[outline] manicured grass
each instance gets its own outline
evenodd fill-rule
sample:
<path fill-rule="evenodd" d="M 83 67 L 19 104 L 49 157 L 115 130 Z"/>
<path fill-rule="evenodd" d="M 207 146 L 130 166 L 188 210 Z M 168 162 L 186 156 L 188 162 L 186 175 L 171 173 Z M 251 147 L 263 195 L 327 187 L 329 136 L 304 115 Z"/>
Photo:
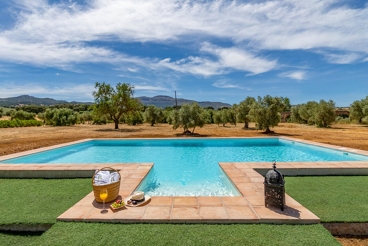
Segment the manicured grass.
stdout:
<path fill-rule="evenodd" d="M 36 241 L 40 237 L 41 233 L 23 232 L 0 232 L 0 245 L 5 246 L 24 245 L 29 245 Z"/>
<path fill-rule="evenodd" d="M 28 235 L 16 235 L 0 232 L 0 242 L 7 242 L 1 245 L 12 245 L 16 244 L 31 245 L 119 245 L 123 244 L 132 245 L 268 245 L 340 245 L 322 225 L 249 225 L 245 224 L 225 225 L 187 224 L 129 224 L 77 223 L 57 222 L 55 218 L 82 198 L 92 190 L 90 179 L 0 179 L 0 198 L 0 207 L 3 212 L 0 216 L 0 224 L 24 224 L 55 223 L 49 230 L 40 236 Z M 322 222 L 368 222 L 367 188 L 368 176 L 330 176 L 328 177 L 286 177 L 286 192 L 321 218 Z"/>
<path fill-rule="evenodd" d="M 309 176 L 305 177 L 286 177 L 286 182 L 285 184 L 286 192 L 304 206 L 320 217 L 321 222 L 368 222 L 368 176 L 316 176 L 312 177 Z"/>
<path fill-rule="evenodd" d="M 85 196 L 92 191 L 91 179 L 0 179 L 0 206 L 1 210 L 0 221 L 0 225 L 13 224 L 30 224 L 55 223 L 57 217 Z"/>
<path fill-rule="evenodd" d="M 77 223 L 57 222 L 54 226 L 34 241 L 32 245 L 136 245 L 134 246 L 143 245 L 325 245 L 340 245 L 332 235 L 319 224 L 315 225 L 246 225 L 243 224 L 227 225 L 185 224 L 114 224 L 92 223 Z"/>

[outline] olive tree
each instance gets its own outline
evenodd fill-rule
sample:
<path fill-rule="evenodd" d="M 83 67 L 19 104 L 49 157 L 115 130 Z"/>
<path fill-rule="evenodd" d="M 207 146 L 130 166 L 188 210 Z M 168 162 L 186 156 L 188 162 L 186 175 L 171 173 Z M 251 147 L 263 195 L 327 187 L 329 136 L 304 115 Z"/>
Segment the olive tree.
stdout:
<path fill-rule="evenodd" d="M 318 103 L 314 101 L 310 101 L 305 104 L 301 104 L 298 112 L 301 118 L 301 119 L 305 121 L 305 123 L 312 125 L 316 123 L 315 117 L 315 113 L 317 106 L 318 108 Z"/>
<path fill-rule="evenodd" d="M 213 122 L 218 125 L 222 123 L 221 111 L 217 111 L 213 112 L 212 119 L 213 117 Z"/>
<path fill-rule="evenodd" d="M 253 105 L 256 101 L 253 97 L 249 97 L 249 95 L 246 99 L 240 102 L 238 107 L 237 114 L 238 121 L 244 123 L 244 127 L 245 129 L 249 128 L 249 123 L 251 120 L 249 113 L 251 109 L 252 103 Z"/>
<path fill-rule="evenodd" d="M 154 124 L 158 123 L 164 118 L 164 114 L 162 109 L 153 105 L 149 105 L 146 109 L 143 116 L 145 121 L 151 124 L 151 126 L 154 126 Z"/>
<path fill-rule="evenodd" d="M 327 102 L 321 99 L 318 105 L 315 109 L 314 116 L 315 120 L 315 124 L 319 127 L 327 127 L 332 123 L 334 122 L 336 117 L 335 108 L 335 103 L 331 100 Z"/>
<path fill-rule="evenodd" d="M 304 104 L 299 105 L 292 107 L 291 111 L 292 113 L 292 118 L 293 122 L 300 123 L 306 123 L 311 125 L 315 125 L 319 127 L 326 127 L 335 121 L 336 116 L 335 111 L 335 104 L 332 100 L 328 101 L 320 100 L 320 102 L 310 101 Z"/>
<path fill-rule="evenodd" d="M 363 119 L 365 119 L 365 117 L 368 121 L 368 95 L 365 99 L 354 101 L 350 106 L 349 118 L 352 120 L 358 121 L 358 123 L 362 123 Z"/>
<path fill-rule="evenodd" d="M 236 104 L 235 106 L 234 104 L 233 108 L 229 108 L 223 109 L 220 111 L 220 123 L 224 126 L 228 123 L 232 124 L 236 126 L 237 120 Z"/>
<path fill-rule="evenodd" d="M 256 123 L 256 127 L 259 129 L 265 130 L 265 133 L 270 133 L 270 127 L 277 126 L 280 121 L 281 115 L 282 110 L 283 112 L 284 106 L 283 101 L 278 97 L 272 97 L 268 95 L 262 98 L 259 96 L 257 101 L 251 105 L 251 109 L 249 113 L 252 118 Z"/>
<path fill-rule="evenodd" d="M 139 110 L 141 108 L 141 104 L 137 99 L 133 98 L 133 92 L 134 86 L 126 83 L 118 83 L 115 88 L 108 84 L 96 82 L 95 86 L 96 90 L 93 94 L 95 101 L 93 112 L 97 117 L 105 116 L 109 119 L 113 121 L 115 125 L 115 129 L 119 129 L 119 121 L 121 117 L 125 114 Z"/>
<path fill-rule="evenodd" d="M 59 108 L 61 109 L 55 108 L 53 109 L 47 108 L 44 114 L 44 120 L 46 125 L 59 126 L 68 126 L 75 125 L 79 116 L 79 114 L 71 109 L 67 108 Z"/>
<path fill-rule="evenodd" d="M 298 105 L 291 107 L 291 122 L 292 122 L 300 124 L 307 123 L 307 121 L 303 119 L 300 115 L 299 110 L 300 112 L 301 105 Z"/>
<path fill-rule="evenodd" d="M 209 119 L 208 113 L 205 112 L 203 108 L 201 108 L 197 103 L 193 103 L 191 104 L 183 104 L 179 110 L 173 110 L 171 113 L 171 121 L 174 129 L 181 127 L 184 129 L 184 134 L 191 133 L 193 134 L 195 130 L 196 127 L 202 127 L 206 124 L 208 119 Z M 190 133 L 189 128 L 193 128 L 191 132 Z"/>

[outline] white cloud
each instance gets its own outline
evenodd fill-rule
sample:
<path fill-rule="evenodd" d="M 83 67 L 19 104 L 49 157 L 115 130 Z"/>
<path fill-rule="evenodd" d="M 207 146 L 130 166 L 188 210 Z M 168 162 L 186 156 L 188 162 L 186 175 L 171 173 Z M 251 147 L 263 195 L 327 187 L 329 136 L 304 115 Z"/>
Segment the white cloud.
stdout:
<path fill-rule="evenodd" d="M 222 67 L 232 68 L 238 70 L 244 71 L 248 71 L 255 74 L 266 72 L 273 69 L 277 67 L 277 61 L 273 60 L 268 60 L 264 58 L 258 57 L 249 52 L 246 51 L 239 48 L 222 48 L 212 45 L 208 43 L 203 43 L 201 50 L 212 54 L 217 56 Z"/>
<path fill-rule="evenodd" d="M 335 54 L 327 53 L 323 52 L 323 56 L 324 55 L 326 60 L 330 63 L 339 64 L 349 64 L 358 61 L 362 56 L 362 55 L 355 53 L 339 54 Z"/>
<path fill-rule="evenodd" d="M 172 91 L 168 88 L 167 88 L 160 86 L 144 85 L 135 85 L 134 88 L 135 90 L 152 91 Z"/>
<path fill-rule="evenodd" d="M 226 81 L 220 80 L 215 82 L 211 85 L 218 88 L 242 88 L 239 85 L 233 84 Z"/>
<path fill-rule="evenodd" d="M 165 67 L 178 71 L 207 76 L 226 73 L 233 69 L 258 74 L 277 68 L 276 61 L 257 56 L 257 50 L 323 49 L 327 48 L 352 53 L 368 54 L 368 6 L 353 9 L 342 5 L 339 0 L 319 0 L 301 1 L 297 0 L 252 2 L 217 0 L 213 1 L 161 0 L 91 0 L 85 7 L 67 0 L 51 4 L 44 0 L 27 1 L 23 0 L 16 0 L 18 10 L 17 23 L 6 30 L 0 31 L 0 60 L 18 63 L 27 63 L 39 66 L 52 66 L 66 69 L 72 67 L 74 63 L 91 62 L 100 62 L 116 64 L 124 62 L 151 68 Z M 205 40 L 210 41 L 217 38 L 234 41 L 236 47 L 224 48 L 204 45 L 201 50 L 217 56 L 217 61 L 202 57 L 190 56 L 181 62 L 160 61 L 156 64 L 149 59 L 142 57 L 134 57 L 109 49 L 104 46 L 94 46 L 89 42 L 98 41 L 106 42 L 110 41 L 127 42 L 178 42 L 182 39 L 191 40 Z M 354 57 L 344 57 L 331 59 L 341 63 L 355 62 Z M 254 52 L 250 52 L 244 46 L 253 48 Z"/>
<path fill-rule="evenodd" d="M 127 68 L 128 71 L 134 73 L 138 72 L 140 70 L 137 68 L 129 68 L 131 67 Z"/>
<path fill-rule="evenodd" d="M 267 72 L 277 67 L 277 61 L 273 60 L 268 60 L 264 58 L 255 56 L 251 53 L 239 48 L 223 48 L 207 43 L 202 44 L 201 50 L 204 54 L 210 54 L 216 57 L 214 59 L 190 56 L 187 58 L 175 61 L 171 61 L 171 58 L 166 58 L 158 62 L 156 67 L 161 68 L 163 67 L 184 73 L 189 73 L 197 75 L 209 76 L 229 73 L 234 70 L 250 72 L 256 74 Z"/>
<path fill-rule="evenodd" d="M 112 0 L 92 0 L 89 5 L 83 7 L 70 2 L 48 5 L 44 0 L 32 1 L 22 0 L 23 5 L 29 6 L 29 11 L 21 14 L 18 26 L 5 34 L 12 37 L 24 37 L 29 40 L 54 42 L 72 42 L 111 39 L 126 41 L 150 41 L 175 40 L 181 37 L 195 35 L 231 38 L 239 42 L 246 41 L 253 41 L 262 48 L 303 49 L 326 47 L 368 51 L 367 38 L 365 34 L 367 30 L 368 8 L 354 9 L 339 5 L 339 0 L 311 0 L 302 3 L 298 0 L 254 2 L 253 3 L 226 1 L 190 1 L 180 0 L 176 1 L 166 0 L 125 0 L 124 2 Z"/>
<path fill-rule="evenodd" d="M 289 71 L 291 72 L 287 72 L 279 74 L 280 77 L 284 77 L 300 81 L 301 80 L 305 80 L 306 78 L 306 72 L 304 71 Z"/>

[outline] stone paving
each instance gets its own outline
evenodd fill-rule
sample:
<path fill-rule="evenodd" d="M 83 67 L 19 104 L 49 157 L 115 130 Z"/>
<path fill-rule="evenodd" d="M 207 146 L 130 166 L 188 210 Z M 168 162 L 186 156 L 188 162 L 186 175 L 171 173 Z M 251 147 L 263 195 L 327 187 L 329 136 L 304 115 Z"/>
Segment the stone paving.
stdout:
<path fill-rule="evenodd" d="M 107 209 L 107 213 L 101 213 L 102 204 L 95 202 L 93 191 L 58 217 L 57 220 L 64 221 L 103 222 L 122 223 L 264 223 L 287 224 L 311 224 L 320 222 L 319 218 L 291 197 L 286 194 L 286 205 L 284 211 L 264 205 L 264 174 L 273 167 L 270 163 L 249 162 L 243 163 L 236 162 L 232 163 L 218 163 L 242 195 L 241 196 L 215 197 L 182 197 L 174 196 L 152 197 L 149 203 L 141 207 L 129 207 L 116 211 Z M 130 164 L 124 163 L 94 164 L 83 164 L 0 164 L 0 177 L 5 178 L 9 177 L 20 178 L 28 177 L 41 178 L 59 178 L 92 177 L 95 170 L 108 166 L 120 171 L 121 179 L 119 197 L 124 198 L 131 194 L 152 168 L 153 163 L 138 163 Z M 333 162 L 277 162 L 277 167 L 284 175 L 368 175 L 368 161 L 337 161 Z M 368 155 L 368 151 L 364 151 L 353 149 L 288 138 L 282 138 L 294 141 L 302 142 L 359 154 Z M 6 159 L 59 147 L 60 145 L 1 157 L 0 161 Z M 106 203 L 107 208 L 112 203 Z"/>

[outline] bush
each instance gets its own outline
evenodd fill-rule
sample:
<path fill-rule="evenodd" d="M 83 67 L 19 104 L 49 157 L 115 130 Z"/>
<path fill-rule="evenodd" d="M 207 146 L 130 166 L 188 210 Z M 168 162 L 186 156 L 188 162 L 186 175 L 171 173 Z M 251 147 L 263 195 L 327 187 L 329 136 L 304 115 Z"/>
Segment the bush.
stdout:
<path fill-rule="evenodd" d="M 351 122 L 350 118 L 345 118 L 341 116 L 337 116 L 335 120 L 335 123 L 346 124 L 350 124 Z"/>
<path fill-rule="evenodd" d="M 42 122 L 41 121 L 33 120 L 20 120 L 17 119 L 13 120 L 4 120 L 0 121 L 0 128 L 4 128 L 21 127 L 40 126 L 42 126 Z"/>
<path fill-rule="evenodd" d="M 47 125 L 58 126 L 68 126 L 75 125 L 77 122 L 78 117 L 78 113 L 73 111 L 73 110 L 67 108 L 63 108 L 59 109 L 56 108 L 52 109 L 47 109 L 45 112 L 45 121 Z"/>
<path fill-rule="evenodd" d="M 11 120 L 17 119 L 20 120 L 34 120 L 36 115 L 35 113 L 29 113 L 25 111 L 21 110 L 17 111 L 13 111 L 11 114 Z"/>

